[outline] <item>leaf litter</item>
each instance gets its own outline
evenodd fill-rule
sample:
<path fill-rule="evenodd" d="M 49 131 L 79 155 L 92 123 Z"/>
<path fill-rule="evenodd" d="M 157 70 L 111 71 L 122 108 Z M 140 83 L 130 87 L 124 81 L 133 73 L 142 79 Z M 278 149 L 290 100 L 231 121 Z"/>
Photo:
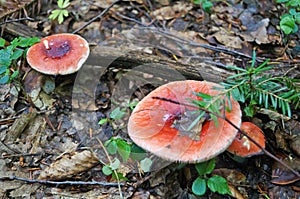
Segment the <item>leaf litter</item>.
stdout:
<path fill-rule="evenodd" d="M 110 93 L 116 81 L 115 72 L 111 71 L 102 81 L 111 86 L 100 88 L 96 105 L 78 102 L 78 106 L 95 112 L 91 115 L 75 114 L 75 125 L 70 122 L 69 114 L 71 109 L 69 87 L 72 83 L 71 78 L 56 78 L 54 82 L 59 89 L 43 98 L 43 81 L 28 89 L 29 99 L 20 90 L 20 86 L 12 84 L 0 86 L 1 109 L 0 146 L 2 157 L 0 161 L 0 176 L 12 176 L 40 178 L 59 180 L 76 179 L 110 181 L 107 177 L 102 175 L 98 157 L 106 157 L 101 153 L 95 137 L 105 140 L 118 133 L 108 124 L 99 128 L 97 122 L 108 114 Z M 273 16 L 276 12 L 271 1 L 259 2 L 255 1 L 235 2 L 235 4 L 215 3 L 211 17 L 204 13 L 189 1 L 172 3 L 154 4 L 150 2 L 134 1 L 126 1 L 112 9 L 108 15 L 93 23 L 80 33 L 84 35 L 97 45 L 117 33 L 123 33 L 126 41 L 130 43 L 131 50 L 136 49 L 173 59 L 172 55 L 176 55 L 179 61 L 188 62 L 200 55 L 210 61 L 216 61 L 224 64 L 231 63 L 237 64 L 242 62 L 231 56 L 224 57 L 219 53 L 186 43 L 185 44 L 164 39 L 166 35 L 140 29 L 136 32 L 127 30 L 137 24 L 119 15 L 128 16 L 145 24 L 158 23 L 163 23 L 166 28 L 170 29 L 173 35 L 178 35 L 182 38 L 203 44 L 222 45 L 228 48 L 239 49 L 246 54 L 252 51 L 252 47 L 256 47 L 259 54 L 273 58 L 270 49 L 277 49 L 276 54 L 287 61 L 288 55 L 282 54 L 285 48 L 280 39 L 280 32 L 277 27 Z M 236 198 L 242 197 L 247 198 L 247 194 L 260 194 L 260 198 L 267 192 L 271 198 L 299 198 L 299 184 L 288 177 L 292 176 L 277 164 L 270 162 L 259 157 L 253 157 L 246 163 L 235 163 L 225 154 L 220 157 L 220 168 L 232 167 L 230 171 L 226 171 L 224 175 L 231 178 Z M 173 198 L 181 198 L 191 194 L 186 190 L 191 184 L 191 179 L 195 177 L 193 169 L 188 172 L 178 171 L 171 166 L 148 180 L 143 176 L 132 174 L 130 169 L 124 172 L 136 185 L 122 189 L 125 198 L 146 198 L 150 197 Z M 13 198 L 22 197 L 42 198 L 46 196 L 66 194 L 71 197 L 102 198 L 114 198 L 119 196 L 118 189 L 114 188 L 98 188 L 89 187 L 82 193 L 79 188 L 72 192 L 72 187 L 65 189 L 61 187 L 49 187 L 37 184 L 29 185 L 15 181 L 13 182 L 3 182 L 4 186 L 0 187 L 1 192 Z M 267 129 L 266 136 L 273 147 L 289 154 L 297 154 L 292 159 L 284 154 L 283 158 L 293 163 L 296 169 L 299 168 L 298 158 L 299 144 L 298 121 L 292 118 L 286 129 L 278 129 L 282 121 L 274 118 L 271 114 L 266 113 L 259 116 L 265 121 L 274 121 L 273 130 Z M 73 1 L 70 10 L 74 13 L 84 11 L 85 15 L 77 15 L 81 20 L 74 20 L 73 24 L 68 21 L 60 26 L 54 23 L 46 22 L 41 23 L 43 33 L 57 33 L 72 27 L 76 29 L 109 5 L 113 1 L 93 2 L 83 1 L 79 6 L 78 1 Z M 141 98 L 153 88 L 147 86 L 135 94 Z M 94 152 L 84 149 L 78 150 L 79 143 L 94 148 Z M 110 44 L 121 45 L 115 37 Z M 84 126 L 93 126 L 92 135 Z M 153 43 L 146 44 L 142 41 L 150 42 L 148 38 L 155 38 Z M 286 184 L 287 186 L 274 185 L 277 180 L 282 180 L 278 184 Z M 296 41 L 290 48 L 298 46 L 300 42 Z M 142 8 L 148 7 L 149 16 Z M 279 139 L 280 134 L 284 144 L 280 144 Z M 60 175 L 62 170 L 66 171 L 66 175 Z M 127 135 L 120 129 L 120 135 Z M 267 172 L 273 176 L 263 175 Z M 242 186 L 236 185 L 240 183 L 242 177 Z M 37 79 L 43 78 L 36 74 Z M 30 86 L 29 82 L 24 86 Z"/>

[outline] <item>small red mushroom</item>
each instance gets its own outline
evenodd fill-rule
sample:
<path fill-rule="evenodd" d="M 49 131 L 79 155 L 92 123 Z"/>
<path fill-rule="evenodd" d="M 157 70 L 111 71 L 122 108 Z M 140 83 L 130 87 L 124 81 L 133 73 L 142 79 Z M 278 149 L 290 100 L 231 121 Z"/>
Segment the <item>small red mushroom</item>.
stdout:
<path fill-rule="evenodd" d="M 186 130 L 198 115 L 193 112 L 197 110 L 197 107 L 194 108 L 185 106 L 183 103 L 190 103 L 189 99 L 194 99 L 201 100 L 201 98 L 193 94 L 193 92 L 200 92 L 214 96 L 220 93 L 221 91 L 212 88 L 221 86 L 212 82 L 187 80 L 172 82 L 161 86 L 154 90 L 148 95 L 141 100 L 132 113 L 129 119 L 128 126 L 128 133 L 130 137 L 136 144 L 150 152 L 162 158 L 173 161 L 188 162 L 202 162 L 212 158 L 225 151 L 234 139 L 238 131 L 221 118 L 218 118 L 218 126 L 216 126 L 213 120 L 205 117 L 198 122 L 192 130 Z M 231 111 L 225 113 L 226 117 L 239 127 L 241 123 L 241 111 L 238 102 L 231 100 L 232 107 Z M 155 97 L 161 97 L 176 101 L 183 104 L 175 104 L 168 101 L 152 98 Z"/>
<path fill-rule="evenodd" d="M 241 135 L 239 132 L 238 134 L 232 143 L 228 148 L 227 151 L 238 156 L 243 157 L 249 157 L 255 155 L 261 154 L 262 152 L 261 148 L 260 148 L 251 141 L 244 135 Z M 256 141 L 262 148 L 265 148 L 265 138 L 263 132 L 259 127 L 254 124 L 250 122 L 243 122 L 240 129 L 250 137 Z"/>
<path fill-rule="evenodd" d="M 66 33 L 61 34 L 57 34 L 42 38 L 40 42 L 30 47 L 27 53 L 27 60 L 30 66 L 34 69 L 42 73 L 52 75 L 64 75 L 73 73 L 79 70 L 83 64 L 86 60 L 89 54 L 89 46 L 87 41 L 83 38 L 78 35 Z"/>

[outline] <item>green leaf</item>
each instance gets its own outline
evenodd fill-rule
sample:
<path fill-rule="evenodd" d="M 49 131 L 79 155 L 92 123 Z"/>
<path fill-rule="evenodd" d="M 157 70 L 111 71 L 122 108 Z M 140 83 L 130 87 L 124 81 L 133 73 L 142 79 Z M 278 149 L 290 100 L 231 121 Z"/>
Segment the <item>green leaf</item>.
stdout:
<path fill-rule="evenodd" d="M 0 75 L 6 72 L 7 68 L 6 66 L 0 66 Z"/>
<path fill-rule="evenodd" d="M 232 70 L 238 70 L 239 71 L 246 72 L 248 71 L 244 69 L 236 66 L 232 66 L 230 65 L 225 67 Z"/>
<path fill-rule="evenodd" d="M 255 112 L 255 110 L 253 106 L 246 106 L 244 109 L 244 111 L 246 115 L 246 116 L 250 117 L 254 117 L 253 116 Z"/>
<path fill-rule="evenodd" d="M 60 10 L 55 10 L 51 11 L 51 13 L 49 17 L 48 18 L 52 20 L 54 20 L 59 16 L 60 12 Z"/>
<path fill-rule="evenodd" d="M 13 72 L 10 77 L 10 80 L 14 79 L 19 73 L 19 71 L 17 70 Z"/>
<path fill-rule="evenodd" d="M 196 195 L 201 196 L 205 194 L 206 190 L 206 183 L 205 179 L 199 177 L 198 176 L 194 182 L 193 181 L 192 188 L 192 192 Z"/>
<path fill-rule="evenodd" d="M 15 60 L 22 56 L 23 52 L 23 50 L 18 49 L 16 50 L 15 50 L 11 56 L 11 60 Z"/>
<path fill-rule="evenodd" d="M 11 65 L 11 58 L 10 58 L 13 53 L 13 52 L 10 48 L 7 48 L 0 50 L 0 65 L 2 65 L 7 66 L 7 67 Z"/>
<path fill-rule="evenodd" d="M 298 7 L 300 5 L 300 1 L 298 0 L 289 0 L 286 4 L 286 6 L 291 7 Z"/>
<path fill-rule="evenodd" d="M 11 45 L 6 48 L 11 48 L 11 50 L 13 50 L 17 47 L 19 43 L 20 37 L 16 37 L 18 38 L 14 38 L 10 43 L 10 44 Z"/>
<path fill-rule="evenodd" d="M 39 38 L 35 37 L 31 37 L 27 38 L 21 37 L 18 42 L 18 46 L 23 47 L 23 48 L 32 46 L 34 44 L 39 42 L 40 40 Z"/>
<path fill-rule="evenodd" d="M 294 31 L 295 27 L 295 20 L 292 15 L 286 14 L 288 15 L 285 15 L 281 18 L 280 23 L 280 27 L 285 34 L 290 34 Z"/>
<path fill-rule="evenodd" d="M 58 16 L 58 23 L 61 24 L 62 24 L 64 20 L 64 16 L 62 12 L 60 12 L 60 14 Z"/>
<path fill-rule="evenodd" d="M 132 111 L 134 109 L 139 102 L 140 101 L 131 101 L 133 102 L 128 101 L 128 106 Z"/>
<path fill-rule="evenodd" d="M 110 114 L 110 118 L 115 120 L 120 119 L 125 115 L 125 111 L 123 109 L 122 111 L 120 107 L 118 107 L 114 109 Z"/>
<path fill-rule="evenodd" d="M 212 177 L 208 179 L 207 184 L 210 190 L 214 192 L 216 192 L 220 194 L 231 194 L 231 193 L 228 187 L 228 184 L 225 178 L 215 175 L 217 176 L 212 176 Z"/>
<path fill-rule="evenodd" d="M 10 78 L 9 79 L 9 75 L 6 74 L 0 78 L 0 84 L 4 84 L 8 83 Z"/>
<path fill-rule="evenodd" d="M 0 39 L 0 47 L 4 47 L 5 45 L 5 39 L 1 38 Z"/>
<path fill-rule="evenodd" d="M 115 170 L 119 168 L 120 164 L 120 160 L 116 158 L 110 165 L 111 170 Z"/>
<path fill-rule="evenodd" d="M 202 98 L 203 100 L 208 101 L 213 99 L 214 97 L 208 94 L 207 94 L 200 92 L 193 92 L 193 94 L 197 96 Z"/>
<path fill-rule="evenodd" d="M 195 167 L 199 175 L 202 176 L 206 174 L 210 174 L 213 170 L 215 167 L 215 159 L 211 159 L 211 160 L 204 162 L 195 164 Z"/>
<path fill-rule="evenodd" d="M 288 0 L 276 0 L 277 3 L 284 3 L 290 1 Z"/>
<path fill-rule="evenodd" d="M 144 150 L 140 147 L 135 144 L 132 144 L 131 148 L 131 152 L 130 155 L 133 160 L 141 161 L 142 160 L 145 158 L 146 158 L 147 154 L 146 154 L 145 150 Z"/>
<path fill-rule="evenodd" d="M 107 175 L 107 176 L 112 174 L 112 170 L 109 166 L 105 165 L 102 167 L 102 170 L 103 174 Z"/>
<path fill-rule="evenodd" d="M 193 0 L 194 4 L 199 5 L 200 4 L 200 0 Z"/>
<path fill-rule="evenodd" d="M 142 160 L 141 159 L 140 165 L 141 169 L 145 172 L 149 172 L 153 162 L 152 161 L 150 158 L 146 158 Z"/>
<path fill-rule="evenodd" d="M 202 7 L 204 11 L 209 13 L 210 11 L 211 13 L 211 8 L 213 7 L 213 3 L 209 1 L 207 1 L 203 3 L 202 6 Z"/>
<path fill-rule="evenodd" d="M 121 139 L 117 139 L 117 150 L 120 156 L 122 157 L 124 163 L 125 162 L 126 162 L 130 155 L 131 151 L 131 145 L 129 144 L 125 141 Z"/>
<path fill-rule="evenodd" d="M 108 118 L 102 118 L 98 123 L 100 126 L 108 122 Z"/>
<path fill-rule="evenodd" d="M 105 144 L 107 145 L 105 145 L 107 150 L 109 154 L 113 155 L 117 153 L 118 146 L 117 145 L 116 141 L 114 140 L 110 140 L 112 141 L 108 140 L 110 141 Z"/>
<path fill-rule="evenodd" d="M 63 9 L 69 6 L 70 4 L 69 0 L 64 0 L 66 1 L 62 0 L 58 0 L 57 3 L 58 7 L 62 9 Z"/>
<path fill-rule="evenodd" d="M 300 24 L 300 12 L 297 12 L 294 16 L 295 20 L 297 24 Z"/>
<path fill-rule="evenodd" d="M 123 174 L 124 173 L 118 172 L 113 172 L 112 174 L 112 178 L 117 179 L 121 180 L 119 181 L 125 180 L 123 181 L 128 181 L 128 177 L 127 179 Z"/>
<path fill-rule="evenodd" d="M 69 13 L 67 10 L 61 10 L 61 15 L 65 16 L 63 17 L 68 17 Z"/>

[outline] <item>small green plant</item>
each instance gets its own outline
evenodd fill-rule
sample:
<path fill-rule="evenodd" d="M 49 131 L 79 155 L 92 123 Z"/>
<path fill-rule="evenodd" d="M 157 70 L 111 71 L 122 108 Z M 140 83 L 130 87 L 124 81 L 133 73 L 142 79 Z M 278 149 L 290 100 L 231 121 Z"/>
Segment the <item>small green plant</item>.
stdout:
<path fill-rule="evenodd" d="M 128 160 L 128 159 L 130 155 L 131 151 L 131 144 L 127 143 L 127 142 L 120 138 L 112 138 L 110 139 L 104 143 L 105 148 L 106 147 L 109 154 L 114 155 L 117 153 L 120 155 L 124 163 L 125 162 Z"/>
<path fill-rule="evenodd" d="M 213 3 L 209 0 L 193 0 L 193 3 L 197 5 L 200 5 L 203 10 L 208 13 L 211 12 L 211 8 L 213 7 Z"/>
<path fill-rule="evenodd" d="M 141 169 L 146 172 L 150 169 L 151 163 L 152 161 L 146 157 L 146 153 L 143 149 L 132 143 L 129 143 L 123 139 L 119 138 L 112 137 L 104 143 L 105 147 L 109 155 L 118 155 L 109 165 L 105 165 L 102 170 L 105 175 L 112 175 L 113 178 L 117 179 L 126 180 L 127 178 L 123 176 L 123 174 L 117 171 L 121 163 L 118 157 L 121 157 L 123 162 L 127 162 L 130 157 L 134 161 L 140 161 L 139 164 Z M 137 101 L 128 101 L 126 107 L 122 108 L 118 106 L 109 113 L 109 117 L 101 119 L 98 123 L 99 125 L 103 125 L 107 123 L 111 124 L 124 117 L 128 108 L 132 111 L 137 104 Z"/>
<path fill-rule="evenodd" d="M 135 161 L 145 161 L 146 157 L 146 152 L 141 148 L 135 144 L 133 143 L 129 143 L 126 141 L 120 138 L 115 138 L 113 137 L 111 138 L 105 142 L 104 146 L 105 146 L 107 150 L 110 155 L 114 155 L 118 154 L 122 159 L 124 163 L 125 162 L 130 158 Z M 146 172 L 148 172 L 147 171 L 146 167 L 141 166 L 141 169 Z"/>
<path fill-rule="evenodd" d="M 300 23 L 300 0 L 276 0 L 277 3 L 284 3 L 288 10 L 288 13 L 285 14 L 280 17 L 280 27 L 283 32 L 288 35 L 288 34 L 292 34 L 297 32 L 298 30 L 298 26 Z"/>
<path fill-rule="evenodd" d="M 112 137 L 104 143 L 104 147 L 105 146 L 108 153 L 108 154 L 113 155 L 117 155 L 117 154 L 121 157 L 123 162 L 127 162 L 130 157 L 132 161 L 139 161 L 139 165 L 141 170 L 145 172 L 149 171 L 152 164 L 152 160 L 151 159 L 146 157 L 146 152 L 141 148 L 134 144 L 129 143 L 126 141 L 120 138 L 116 138 Z M 108 165 L 104 165 L 103 169 L 102 167 L 102 172 L 106 175 L 112 175 L 112 177 L 116 179 L 116 177 L 121 180 L 127 180 L 127 178 L 122 173 L 117 170 L 120 166 L 121 162 L 118 157 L 118 156 L 116 156 L 114 160 Z"/>
<path fill-rule="evenodd" d="M 127 181 L 128 179 L 122 174 L 124 173 L 118 172 L 118 168 L 119 169 L 121 163 L 119 159 L 115 158 L 109 165 L 104 165 L 102 168 L 103 175 L 104 174 L 108 176 L 112 175 L 112 178 L 119 180 L 118 181 L 122 180 Z"/>
<path fill-rule="evenodd" d="M 122 107 L 116 107 L 115 109 L 111 111 L 108 118 L 102 118 L 98 123 L 99 125 L 103 125 L 108 122 L 111 123 L 117 120 L 121 119 L 125 116 L 127 108 L 126 107 L 120 108 Z M 136 105 L 137 105 L 138 101 L 128 101 L 126 106 L 132 110 L 133 110 Z"/>
<path fill-rule="evenodd" d="M 221 93 L 216 96 L 212 96 L 200 93 L 194 93 L 203 99 L 202 101 L 196 100 L 192 100 L 192 103 L 203 109 L 198 111 L 204 116 L 205 110 L 220 115 L 220 107 L 224 107 L 227 111 L 231 111 L 231 105 L 230 100 L 231 96 L 236 100 L 246 105 L 244 110 L 247 116 L 253 116 L 257 107 L 263 107 L 267 109 L 272 109 L 276 110 L 279 108 L 283 114 L 291 117 L 291 111 L 290 104 L 293 104 L 297 108 L 299 107 L 300 93 L 300 87 L 297 85 L 300 81 L 299 79 L 295 79 L 283 76 L 279 76 L 275 77 L 271 74 L 267 74 L 266 71 L 272 69 L 272 66 L 267 66 L 268 60 L 257 67 L 255 67 L 256 53 L 253 51 L 251 66 L 247 66 L 245 69 L 234 66 L 228 66 L 228 69 L 235 70 L 239 73 L 229 76 L 225 82 L 220 83 L 223 87 Z M 210 114 L 211 118 L 217 123 L 217 118 L 215 114 Z M 214 89 L 220 89 L 219 87 Z M 225 107 L 224 104 L 228 104 Z"/>
<path fill-rule="evenodd" d="M 0 84 L 4 84 L 8 83 L 13 79 L 19 74 L 19 71 L 15 69 L 16 67 L 17 61 L 23 54 L 24 56 L 24 52 L 27 52 L 28 47 L 32 46 L 35 43 L 39 42 L 40 40 L 39 38 L 33 37 L 29 38 L 19 37 L 13 40 L 10 44 L 10 45 L 5 47 L 5 40 L 2 38 L 0 38 Z"/>
<path fill-rule="evenodd" d="M 64 20 L 64 17 L 68 17 L 69 13 L 70 12 L 66 9 L 70 4 L 69 0 L 58 0 L 57 3 L 59 9 L 52 10 L 50 15 L 49 18 L 49 19 L 53 20 L 57 19 L 59 24 L 62 24 Z"/>
<path fill-rule="evenodd" d="M 228 187 L 228 183 L 227 183 L 226 179 L 218 175 L 208 176 L 211 174 L 215 167 L 215 159 L 211 159 L 211 160 L 201 163 L 195 164 L 195 167 L 197 171 L 199 176 L 195 179 L 192 185 L 192 192 L 196 195 L 201 196 L 205 194 L 208 186 L 211 191 L 216 192 L 220 194 L 231 194 L 231 193 Z"/>
<path fill-rule="evenodd" d="M 99 125 L 103 125 L 108 122 L 114 122 L 112 121 L 117 120 L 123 118 L 126 113 L 126 108 L 122 108 L 118 107 L 116 108 L 111 112 L 110 113 L 108 118 L 102 118 L 98 123 Z"/>

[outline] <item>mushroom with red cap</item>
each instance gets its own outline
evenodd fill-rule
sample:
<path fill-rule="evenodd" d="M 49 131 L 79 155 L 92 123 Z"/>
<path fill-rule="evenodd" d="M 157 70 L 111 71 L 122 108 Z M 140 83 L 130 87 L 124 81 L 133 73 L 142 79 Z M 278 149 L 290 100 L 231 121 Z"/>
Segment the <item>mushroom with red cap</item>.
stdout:
<path fill-rule="evenodd" d="M 247 137 L 238 133 L 238 134 L 227 150 L 228 151 L 233 154 L 242 157 L 249 157 L 255 155 L 261 154 L 262 153 L 262 149 L 260 148 L 255 144 Z M 240 129 L 246 134 L 259 144 L 262 148 L 265 148 L 265 138 L 263 132 L 259 127 L 254 124 L 250 122 L 243 122 Z"/>
<path fill-rule="evenodd" d="M 27 60 L 30 66 L 34 69 L 42 73 L 52 75 L 65 75 L 73 73 L 77 71 L 81 68 L 83 64 L 86 60 L 89 54 L 89 47 L 88 43 L 85 39 L 78 35 L 66 33 L 61 34 L 55 34 L 41 39 L 39 43 L 33 45 L 27 52 Z"/>
<path fill-rule="evenodd" d="M 210 159 L 225 151 L 237 135 L 237 130 L 223 119 L 218 117 L 218 126 L 213 120 L 208 117 L 202 118 L 192 129 L 188 129 L 198 116 L 195 112 L 198 107 L 184 106 L 192 99 L 202 100 L 201 98 L 193 94 L 194 92 L 199 93 L 199 92 L 214 96 L 223 91 L 212 88 L 221 86 L 214 83 L 203 81 L 186 80 L 172 82 L 161 86 L 154 90 L 140 101 L 133 111 L 128 122 L 128 133 L 130 137 L 136 144 L 150 152 L 162 158 L 173 161 L 186 162 L 202 162 Z M 232 123 L 239 127 L 241 123 L 241 112 L 240 107 L 237 101 L 231 99 L 231 104 L 232 108 L 230 112 L 224 112 L 221 108 L 221 113 L 225 115 Z M 169 102 L 171 101 L 157 99 L 156 97 L 166 98 L 180 103 L 177 104 Z"/>

